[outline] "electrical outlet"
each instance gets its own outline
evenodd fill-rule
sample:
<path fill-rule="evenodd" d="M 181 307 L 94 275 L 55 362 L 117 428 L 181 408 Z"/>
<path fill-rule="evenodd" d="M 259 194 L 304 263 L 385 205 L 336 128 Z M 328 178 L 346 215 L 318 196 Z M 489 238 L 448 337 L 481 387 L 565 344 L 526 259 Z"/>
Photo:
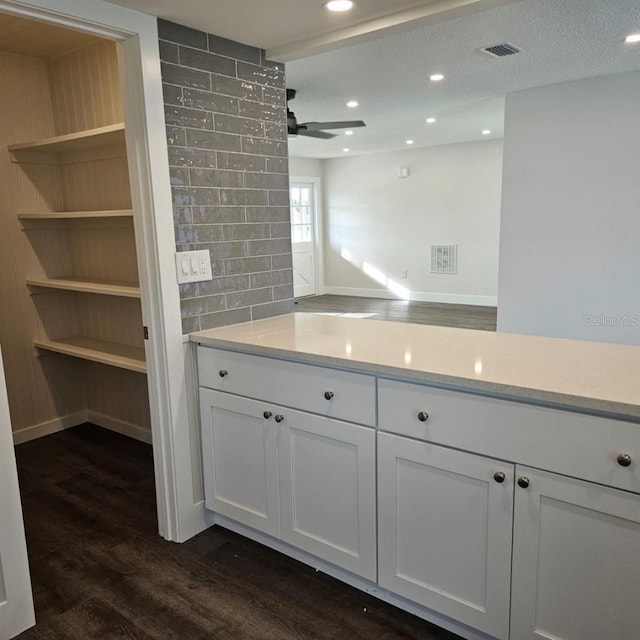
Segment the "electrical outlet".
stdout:
<path fill-rule="evenodd" d="M 202 250 L 198 251 L 180 252 L 175 253 L 177 278 L 179 284 L 189 283 L 208 280 L 212 279 L 211 263 L 209 250 Z"/>
<path fill-rule="evenodd" d="M 406 268 L 402 268 L 404 269 L 401 269 L 400 276 L 402 278 L 407 278 L 408 274 L 408 270 Z"/>

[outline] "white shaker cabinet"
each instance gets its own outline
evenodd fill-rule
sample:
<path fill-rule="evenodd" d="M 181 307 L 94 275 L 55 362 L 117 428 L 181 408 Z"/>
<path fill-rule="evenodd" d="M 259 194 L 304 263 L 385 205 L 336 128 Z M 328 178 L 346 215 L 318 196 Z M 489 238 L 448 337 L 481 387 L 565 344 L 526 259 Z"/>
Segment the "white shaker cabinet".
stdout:
<path fill-rule="evenodd" d="M 575 640 L 634 639 L 640 637 L 640 496 L 631 493 L 524 467 L 517 467 L 517 480 L 526 487 L 515 486 L 515 503 L 511 640 Z"/>
<path fill-rule="evenodd" d="M 279 425 L 279 450 L 281 533 L 285 542 L 372 581 L 376 581 L 375 429 L 346 423 L 297 411 L 282 410 L 283 421 Z"/>
<path fill-rule="evenodd" d="M 397 594 L 497 638 L 506 639 L 509 633 L 509 612 L 514 469 L 510 464 L 385 433 L 378 433 L 378 450 L 379 584 Z"/>
<path fill-rule="evenodd" d="M 280 534 L 277 424 L 267 403 L 200 388 L 200 408 L 204 465 L 205 499 L 207 508 L 255 529 L 276 537 Z"/>

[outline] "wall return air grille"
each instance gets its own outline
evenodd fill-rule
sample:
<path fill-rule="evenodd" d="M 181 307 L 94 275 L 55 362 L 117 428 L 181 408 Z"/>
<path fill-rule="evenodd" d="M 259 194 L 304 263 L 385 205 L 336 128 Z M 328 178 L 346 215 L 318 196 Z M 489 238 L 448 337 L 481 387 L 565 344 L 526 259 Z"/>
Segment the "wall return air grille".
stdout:
<path fill-rule="evenodd" d="M 431 272 L 441 274 L 457 274 L 457 245 L 431 245 Z"/>

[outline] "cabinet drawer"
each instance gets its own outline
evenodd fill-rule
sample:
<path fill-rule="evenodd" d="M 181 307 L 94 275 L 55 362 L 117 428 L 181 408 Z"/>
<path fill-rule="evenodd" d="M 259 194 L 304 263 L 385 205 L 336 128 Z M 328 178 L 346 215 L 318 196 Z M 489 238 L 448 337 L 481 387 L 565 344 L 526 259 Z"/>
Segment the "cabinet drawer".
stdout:
<path fill-rule="evenodd" d="M 330 417 L 371 426 L 375 426 L 375 377 L 311 365 L 288 362 L 276 359 L 198 346 L 198 369 L 200 386 L 258 399 Z"/>
<path fill-rule="evenodd" d="M 466 393 L 384 379 L 378 381 L 378 404 L 379 429 L 409 437 L 457 448 L 558 473 L 640 493 L 640 425 L 621 421 L 484 397 Z M 633 462 L 625 468 L 618 463 L 619 454 L 628 454 Z M 418 416 L 421 411 L 429 415 L 426 421 L 421 421 Z"/>

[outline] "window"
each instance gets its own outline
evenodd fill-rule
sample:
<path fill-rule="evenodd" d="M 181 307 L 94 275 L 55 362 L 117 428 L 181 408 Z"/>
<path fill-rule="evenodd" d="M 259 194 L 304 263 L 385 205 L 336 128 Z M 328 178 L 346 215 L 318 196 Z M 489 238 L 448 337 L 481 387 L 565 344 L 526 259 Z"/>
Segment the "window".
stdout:
<path fill-rule="evenodd" d="M 291 186 L 290 192 L 291 204 L 291 216 L 292 238 L 292 243 L 308 242 L 312 242 L 313 238 L 312 234 L 313 214 L 313 184 L 306 185 L 298 184 Z"/>

